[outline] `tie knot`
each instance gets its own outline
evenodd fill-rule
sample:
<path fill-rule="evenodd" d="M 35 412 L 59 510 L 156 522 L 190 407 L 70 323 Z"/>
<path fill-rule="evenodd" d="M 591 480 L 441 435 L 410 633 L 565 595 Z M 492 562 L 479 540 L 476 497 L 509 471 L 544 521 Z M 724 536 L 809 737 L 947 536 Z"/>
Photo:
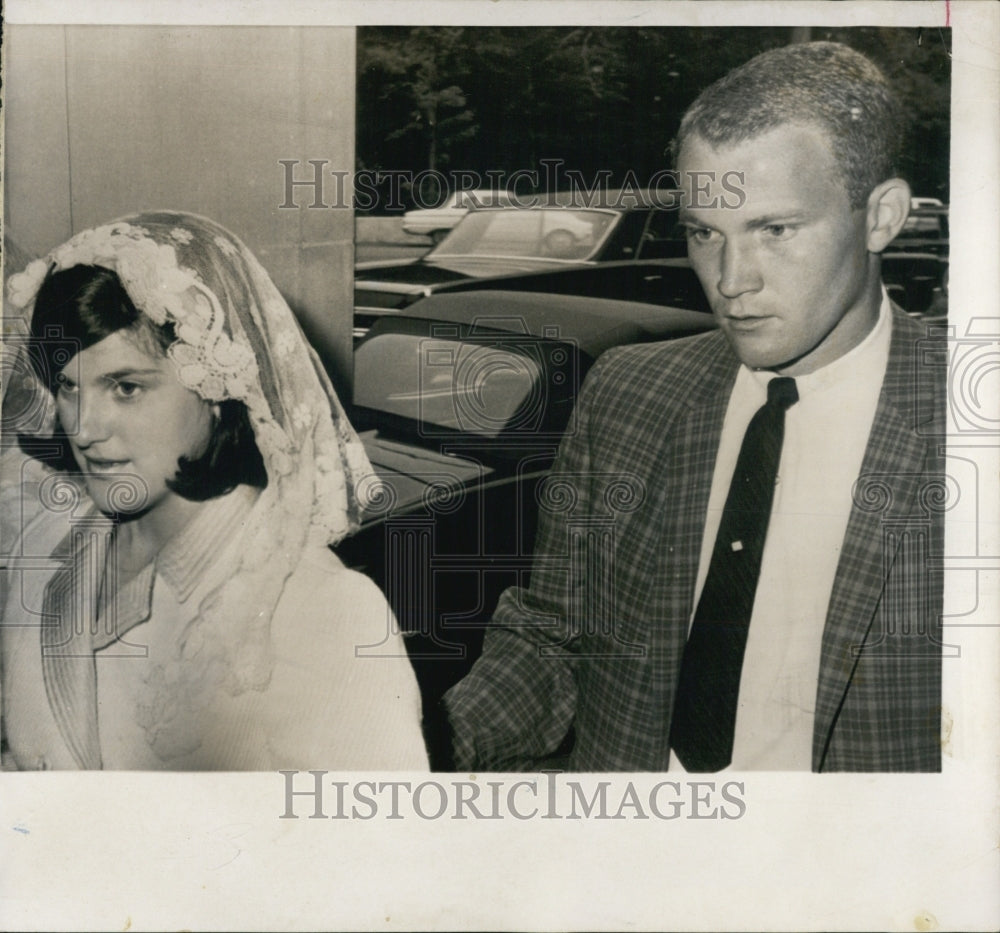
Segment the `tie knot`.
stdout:
<path fill-rule="evenodd" d="M 767 389 L 768 404 L 777 406 L 785 411 L 798 400 L 798 394 L 794 378 L 787 377 L 777 377 L 768 382 Z"/>

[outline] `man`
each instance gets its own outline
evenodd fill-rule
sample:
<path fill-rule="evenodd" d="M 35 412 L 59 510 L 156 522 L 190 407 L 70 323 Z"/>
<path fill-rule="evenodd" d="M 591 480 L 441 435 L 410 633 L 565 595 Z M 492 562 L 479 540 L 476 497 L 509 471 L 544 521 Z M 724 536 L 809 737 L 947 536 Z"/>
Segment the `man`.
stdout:
<path fill-rule="evenodd" d="M 571 770 L 802 770 L 931 771 L 940 769 L 941 484 L 944 401 L 940 359 L 922 327 L 891 305 L 880 280 L 880 255 L 906 222 L 911 192 L 894 168 L 901 124 L 891 90 L 873 63 L 839 43 L 810 43 L 764 52 L 704 91 L 683 119 L 677 145 L 690 259 L 711 302 L 720 330 L 683 341 L 621 348 L 603 355 L 589 375 L 549 483 L 556 492 L 543 504 L 530 587 L 504 593 L 475 668 L 446 695 L 458 768 L 509 769 L 536 767 L 573 731 Z"/>

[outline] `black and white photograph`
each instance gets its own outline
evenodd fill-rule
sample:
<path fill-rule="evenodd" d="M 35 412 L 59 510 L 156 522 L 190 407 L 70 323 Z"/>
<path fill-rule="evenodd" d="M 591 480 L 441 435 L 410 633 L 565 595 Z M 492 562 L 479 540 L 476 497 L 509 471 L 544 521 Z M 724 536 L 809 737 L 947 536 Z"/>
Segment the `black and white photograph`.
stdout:
<path fill-rule="evenodd" d="M 0 929 L 992 929 L 1000 919 L 997 850 L 1000 502 L 998 491 L 998 8 L 974 3 L 538 3 L 45 3 L 8 3 L 3 34 L 3 407 L 0 440 L 0 806 L 5 814 Z"/>

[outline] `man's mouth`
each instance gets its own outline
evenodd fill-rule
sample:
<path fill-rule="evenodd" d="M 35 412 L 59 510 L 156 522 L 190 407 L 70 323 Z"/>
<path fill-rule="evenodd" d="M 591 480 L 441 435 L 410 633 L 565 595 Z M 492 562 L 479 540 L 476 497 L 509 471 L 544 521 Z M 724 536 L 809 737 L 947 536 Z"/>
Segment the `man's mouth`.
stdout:
<path fill-rule="evenodd" d="M 738 316 L 730 315 L 725 315 L 725 324 L 729 329 L 739 331 L 752 331 L 762 326 L 770 320 L 770 316 L 764 315 L 742 315 Z"/>

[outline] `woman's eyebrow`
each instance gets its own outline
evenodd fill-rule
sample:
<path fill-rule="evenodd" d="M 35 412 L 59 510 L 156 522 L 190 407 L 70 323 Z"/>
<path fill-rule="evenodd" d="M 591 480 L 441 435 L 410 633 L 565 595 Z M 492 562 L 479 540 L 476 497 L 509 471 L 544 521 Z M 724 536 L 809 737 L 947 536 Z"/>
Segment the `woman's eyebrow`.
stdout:
<path fill-rule="evenodd" d="M 102 378 L 115 380 L 138 376 L 158 376 L 162 374 L 162 370 L 158 368 L 125 368 L 107 372 L 102 374 Z"/>

